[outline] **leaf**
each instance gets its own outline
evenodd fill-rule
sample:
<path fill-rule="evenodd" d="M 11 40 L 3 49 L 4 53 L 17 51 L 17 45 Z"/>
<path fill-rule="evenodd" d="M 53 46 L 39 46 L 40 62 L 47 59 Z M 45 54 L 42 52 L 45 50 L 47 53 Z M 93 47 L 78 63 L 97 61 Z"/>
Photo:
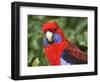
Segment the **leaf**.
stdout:
<path fill-rule="evenodd" d="M 33 61 L 32 66 L 38 66 L 39 62 L 40 64 L 39 58 L 37 58 Z"/>
<path fill-rule="evenodd" d="M 42 49 L 42 54 L 39 59 L 40 61 L 39 66 L 42 66 L 40 65 L 44 66 L 48 66 L 49 64 L 49 63 L 46 57 L 45 56 L 44 51 Z"/>
<path fill-rule="evenodd" d="M 34 56 L 32 53 L 27 54 L 29 55 L 28 58 L 28 62 L 29 64 L 32 60 Z"/>

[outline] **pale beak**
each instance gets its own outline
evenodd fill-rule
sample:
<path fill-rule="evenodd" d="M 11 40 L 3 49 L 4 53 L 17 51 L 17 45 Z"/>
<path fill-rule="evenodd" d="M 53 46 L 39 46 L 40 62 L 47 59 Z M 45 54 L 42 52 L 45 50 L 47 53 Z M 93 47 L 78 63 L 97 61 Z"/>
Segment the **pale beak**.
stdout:
<path fill-rule="evenodd" d="M 49 31 L 46 32 L 46 37 L 50 43 L 52 41 L 53 33 Z"/>

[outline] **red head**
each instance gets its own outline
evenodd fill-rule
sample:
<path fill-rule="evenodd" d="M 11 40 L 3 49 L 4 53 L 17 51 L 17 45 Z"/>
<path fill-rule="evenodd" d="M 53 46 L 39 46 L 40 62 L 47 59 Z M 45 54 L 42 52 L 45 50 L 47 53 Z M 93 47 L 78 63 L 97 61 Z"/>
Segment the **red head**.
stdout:
<path fill-rule="evenodd" d="M 47 33 L 45 32 L 49 31 L 53 33 L 56 33 L 61 35 L 62 39 L 64 39 L 64 35 L 62 30 L 60 28 L 56 22 L 48 22 L 44 24 L 42 28 L 43 32 Z"/>
<path fill-rule="evenodd" d="M 57 29 L 58 28 L 59 28 L 57 23 L 55 22 L 48 22 L 44 24 L 42 29 L 44 33 L 45 32 L 50 31 L 54 33 Z"/>

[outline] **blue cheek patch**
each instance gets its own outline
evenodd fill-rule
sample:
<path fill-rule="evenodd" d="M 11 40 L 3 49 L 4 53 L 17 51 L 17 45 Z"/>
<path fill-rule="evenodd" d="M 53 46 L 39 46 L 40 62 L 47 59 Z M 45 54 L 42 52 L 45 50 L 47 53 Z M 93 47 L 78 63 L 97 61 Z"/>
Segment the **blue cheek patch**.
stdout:
<path fill-rule="evenodd" d="M 47 39 L 45 37 L 43 41 L 44 46 L 48 46 L 49 44 Z"/>
<path fill-rule="evenodd" d="M 54 42 L 56 43 L 60 43 L 62 40 L 61 36 L 58 34 L 54 34 Z"/>

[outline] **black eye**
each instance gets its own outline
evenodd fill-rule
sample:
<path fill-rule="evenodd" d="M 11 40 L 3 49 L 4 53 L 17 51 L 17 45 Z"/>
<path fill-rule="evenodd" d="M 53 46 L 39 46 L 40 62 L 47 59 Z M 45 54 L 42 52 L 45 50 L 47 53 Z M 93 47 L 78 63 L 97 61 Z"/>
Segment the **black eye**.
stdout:
<path fill-rule="evenodd" d="M 46 34 L 46 32 L 43 33 Z"/>

